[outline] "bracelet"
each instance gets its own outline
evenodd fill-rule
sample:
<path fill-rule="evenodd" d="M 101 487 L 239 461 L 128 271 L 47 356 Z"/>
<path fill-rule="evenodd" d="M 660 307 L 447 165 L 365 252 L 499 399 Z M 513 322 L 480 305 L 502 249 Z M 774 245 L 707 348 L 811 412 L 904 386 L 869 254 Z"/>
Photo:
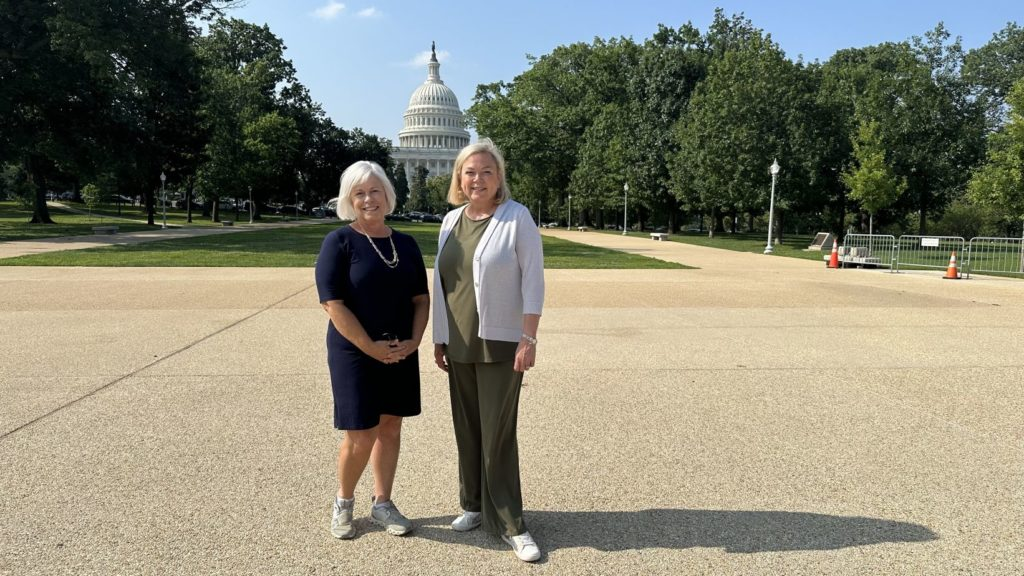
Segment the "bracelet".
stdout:
<path fill-rule="evenodd" d="M 537 338 L 531 336 L 523 332 L 522 337 L 522 338 L 527 341 L 530 345 L 535 346 L 536 346 L 538 342 Z"/>

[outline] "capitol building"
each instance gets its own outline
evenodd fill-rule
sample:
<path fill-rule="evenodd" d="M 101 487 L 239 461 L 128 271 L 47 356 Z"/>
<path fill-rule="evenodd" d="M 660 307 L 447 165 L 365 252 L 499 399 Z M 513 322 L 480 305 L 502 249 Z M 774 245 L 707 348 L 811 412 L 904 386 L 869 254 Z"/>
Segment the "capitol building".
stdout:
<path fill-rule="evenodd" d="M 458 152 L 470 142 L 470 136 L 465 127 L 463 115 L 454 92 L 444 84 L 439 73 L 440 65 L 436 56 L 436 47 L 432 44 L 431 58 L 428 64 L 428 75 L 426 81 L 413 92 L 404 115 L 403 129 L 399 133 L 399 145 L 393 150 L 392 157 L 396 165 L 404 165 L 407 178 L 411 178 L 417 165 L 428 169 L 430 177 L 451 174 Z"/>

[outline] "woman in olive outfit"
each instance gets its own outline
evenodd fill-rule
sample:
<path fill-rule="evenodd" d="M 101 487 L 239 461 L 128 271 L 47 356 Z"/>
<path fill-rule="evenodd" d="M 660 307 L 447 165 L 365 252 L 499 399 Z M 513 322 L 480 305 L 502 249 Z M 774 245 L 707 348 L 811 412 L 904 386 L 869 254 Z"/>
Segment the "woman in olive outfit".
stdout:
<path fill-rule="evenodd" d="M 537 333 L 544 297 L 543 256 L 540 234 L 527 208 L 511 199 L 502 155 L 489 139 L 464 147 L 457 158 L 447 201 L 460 207 L 448 213 L 441 226 L 434 280 L 433 331 L 435 363 L 448 374 L 459 462 L 460 502 L 463 512 L 451 525 L 455 531 L 468 531 L 483 525 L 486 530 L 502 537 L 522 561 L 536 561 L 541 555 L 523 520 L 516 427 L 520 392 L 524 372 L 535 365 Z"/>
<path fill-rule="evenodd" d="M 420 378 L 417 350 L 428 322 L 429 304 L 426 274 L 420 250 L 412 237 L 388 228 L 384 216 L 392 211 L 396 202 L 394 190 L 382 168 L 374 162 L 360 161 L 347 168 L 341 176 L 337 215 L 353 222 L 326 235 L 314 270 L 319 298 L 330 319 L 327 328 L 327 351 L 334 403 L 334 427 L 345 432 L 339 447 L 337 469 L 339 484 L 333 508 L 331 531 L 336 538 L 348 539 L 356 536 L 352 522 L 355 488 L 368 462 L 372 466 L 374 482 L 370 519 L 392 534 L 403 535 L 412 530 L 412 523 L 392 504 L 391 495 L 399 455 L 402 418 L 420 414 Z"/>

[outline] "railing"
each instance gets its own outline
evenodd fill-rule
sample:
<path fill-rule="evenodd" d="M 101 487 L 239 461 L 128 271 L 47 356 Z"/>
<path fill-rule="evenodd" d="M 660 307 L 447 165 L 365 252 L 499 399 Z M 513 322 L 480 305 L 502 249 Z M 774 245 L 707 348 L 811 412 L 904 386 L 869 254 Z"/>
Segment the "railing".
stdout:
<path fill-rule="evenodd" d="M 932 269 L 947 270 L 951 253 L 957 253 L 957 265 L 964 278 L 969 278 L 971 273 L 981 273 L 1024 278 L 1024 238 L 992 237 L 974 237 L 968 243 L 960 236 L 933 236 L 903 235 L 897 240 L 890 235 L 848 234 L 839 248 L 839 258 L 842 266 L 888 267 L 893 272 L 912 269 Z"/>
<path fill-rule="evenodd" d="M 844 237 L 843 248 L 839 255 L 842 266 L 851 265 L 886 267 L 892 268 L 896 262 L 895 237 L 891 235 L 848 234 Z"/>
<path fill-rule="evenodd" d="M 976 272 L 1015 276 L 1024 276 L 1024 239 L 1020 238 L 976 237 L 971 239 L 965 263 L 965 278 L 969 278 L 971 273 Z"/>
<path fill-rule="evenodd" d="M 948 236 L 927 236 L 905 235 L 898 238 L 896 264 L 892 271 L 898 271 L 902 268 L 907 269 L 929 269 L 933 268 L 944 270 L 948 267 L 951 254 L 955 251 L 962 258 L 964 254 L 965 241 L 962 237 Z"/>

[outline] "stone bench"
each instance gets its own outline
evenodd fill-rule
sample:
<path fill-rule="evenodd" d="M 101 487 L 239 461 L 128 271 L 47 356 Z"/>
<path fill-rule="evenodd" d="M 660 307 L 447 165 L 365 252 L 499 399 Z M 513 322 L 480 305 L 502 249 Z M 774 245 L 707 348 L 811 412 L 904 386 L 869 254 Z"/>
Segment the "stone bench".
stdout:
<path fill-rule="evenodd" d="M 585 226 L 579 226 L 578 225 L 577 230 L 581 232 L 585 232 L 589 230 L 589 227 Z"/>
<path fill-rule="evenodd" d="M 669 238 L 669 233 L 660 233 L 654 232 L 656 233 L 650 233 L 651 240 L 663 241 Z"/>
<path fill-rule="evenodd" d="M 231 220 L 221 220 L 222 226 L 233 226 L 234 222 Z"/>
<path fill-rule="evenodd" d="M 94 234 L 116 234 L 119 228 L 115 225 L 106 225 L 104 226 L 96 226 L 92 227 Z"/>

